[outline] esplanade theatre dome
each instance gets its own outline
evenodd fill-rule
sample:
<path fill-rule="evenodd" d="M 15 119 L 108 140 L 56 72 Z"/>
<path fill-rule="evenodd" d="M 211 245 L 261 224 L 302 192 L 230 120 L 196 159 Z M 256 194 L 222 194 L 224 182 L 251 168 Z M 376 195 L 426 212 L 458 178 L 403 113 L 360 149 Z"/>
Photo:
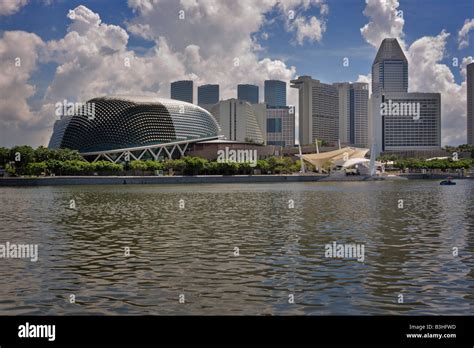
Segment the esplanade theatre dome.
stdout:
<path fill-rule="evenodd" d="M 87 107 L 78 109 L 65 123 L 65 127 L 58 127 L 61 131 L 54 131 L 52 136 L 51 143 L 55 143 L 59 147 L 77 150 L 82 153 L 115 150 L 184 141 L 195 141 L 217 137 L 220 131 L 219 125 L 210 113 L 198 106 L 182 101 L 154 97 L 134 96 L 108 96 L 91 99 L 86 103 Z M 93 113 L 91 114 L 91 105 L 93 105 Z"/>

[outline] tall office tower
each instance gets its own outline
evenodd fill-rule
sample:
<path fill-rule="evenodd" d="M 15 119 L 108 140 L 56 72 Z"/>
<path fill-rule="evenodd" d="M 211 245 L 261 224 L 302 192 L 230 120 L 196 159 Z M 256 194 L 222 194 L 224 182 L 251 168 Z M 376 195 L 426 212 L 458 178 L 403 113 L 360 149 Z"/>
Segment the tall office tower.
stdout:
<path fill-rule="evenodd" d="M 368 140 L 373 146 L 377 157 L 381 152 L 386 151 L 439 150 L 441 146 L 441 97 L 439 93 L 408 93 L 408 63 L 402 50 L 396 39 L 383 39 L 372 66 L 372 91 L 369 120 L 371 133 Z"/>
<path fill-rule="evenodd" d="M 470 63 L 467 67 L 467 143 L 474 145 L 474 63 Z"/>
<path fill-rule="evenodd" d="M 381 151 L 430 150 L 439 150 L 441 146 L 441 95 L 438 93 L 385 93 L 382 95 L 372 95 L 373 101 L 373 118 L 380 121 L 375 123 L 378 127 L 375 129 L 376 137 L 376 142 L 382 144 Z"/>
<path fill-rule="evenodd" d="M 322 83 L 318 80 L 313 79 L 309 76 L 301 76 L 297 79 L 291 81 L 291 88 L 299 88 L 299 141 L 301 145 L 314 143 L 315 139 L 322 140 L 332 143 L 336 143 L 339 138 L 339 104 L 338 89 L 332 85 Z"/>
<path fill-rule="evenodd" d="M 372 93 L 377 94 L 385 92 L 408 92 L 408 62 L 396 38 L 387 38 L 382 41 L 372 66 Z"/>
<path fill-rule="evenodd" d="M 198 104 L 199 106 L 204 105 L 210 105 L 215 104 L 220 101 L 219 100 L 219 85 L 217 84 L 206 84 L 208 85 L 203 85 L 198 87 Z"/>
<path fill-rule="evenodd" d="M 347 144 L 351 144 L 350 113 L 351 108 L 350 87 L 350 83 L 346 82 L 336 83 L 332 84 L 338 89 L 339 103 L 339 138 L 341 143 Z"/>
<path fill-rule="evenodd" d="M 237 99 L 241 100 L 246 101 L 252 104 L 258 104 L 259 100 L 259 90 L 258 86 L 249 84 L 240 84 L 236 87 L 238 88 Z"/>
<path fill-rule="evenodd" d="M 267 124 L 266 128 L 267 136 L 267 145 L 289 146 L 293 146 L 295 143 L 295 121 L 294 112 L 290 112 L 290 108 L 286 106 L 287 107 L 267 107 L 266 112 L 266 118 Z"/>
<path fill-rule="evenodd" d="M 342 143 L 364 147 L 368 147 L 368 130 L 369 126 L 368 113 L 368 100 L 369 96 L 367 83 L 352 83 L 345 82 L 341 83 L 334 83 L 333 85 L 337 88 L 339 97 L 339 138 Z"/>
<path fill-rule="evenodd" d="M 299 114 L 298 119 L 299 119 L 298 132 L 299 144 L 304 145 L 311 144 L 313 140 L 312 131 L 312 91 L 313 79 L 309 76 L 300 76 L 295 80 L 290 80 L 290 88 L 298 88 L 298 110 Z"/>
<path fill-rule="evenodd" d="M 179 100 L 190 103 L 193 103 L 193 81 L 191 80 L 183 80 L 181 81 L 176 81 L 171 83 L 171 99 Z"/>
<path fill-rule="evenodd" d="M 243 142 L 265 143 L 264 133 L 261 129 L 262 119 L 266 114 L 261 115 L 266 106 L 263 104 L 253 105 L 248 102 L 232 98 L 227 100 L 221 100 L 211 108 L 211 112 L 221 127 L 221 135 L 225 136 L 227 140 Z"/>
<path fill-rule="evenodd" d="M 281 107 L 286 106 L 286 82 L 278 80 L 264 80 L 264 102 L 270 107 Z"/>
<path fill-rule="evenodd" d="M 369 135 L 368 130 L 369 126 L 368 109 L 368 100 L 369 96 L 368 85 L 367 83 L 352 83 L 350 86 L 350 125 L 349 129 L 350 139 L 350 143 L 358 146 L 367 147 L 369 144 Z"/>

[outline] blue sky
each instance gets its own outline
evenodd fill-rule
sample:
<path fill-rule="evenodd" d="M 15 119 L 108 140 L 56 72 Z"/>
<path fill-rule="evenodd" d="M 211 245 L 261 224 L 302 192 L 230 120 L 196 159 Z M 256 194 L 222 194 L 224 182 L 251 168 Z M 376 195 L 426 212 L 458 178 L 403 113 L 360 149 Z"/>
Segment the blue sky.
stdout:
<path fill-rule="evenodd" d="M 223 97 L 232 97 L 238 83 L 257 83 L 262 87 L 264 78 L 290 79 L 300 75 L 309 75 L 324 82 L 357 81 L 362 74 L 367 80 L 376 51 L 377 30 L 381 31 L 380 36 L 398 36 L 405 44 L 412 68 L 410 86 L 421 91 L 438 91 L 442 93 L 443 109 L 444 144 L 463 143 L 463 133 L 458 130 L 465 120 L 465 110 L 457 106 L 454 93 L 464 93 L 464 78 L 459 67 L 452 66 L 452 58 L 468 62 L 474 54 L 472 38 L 466 48 L 458 49 L 458 33 L 467 19 L 474 21 L 474 0 L 369 0 L 371 7 L 363 0 L 312 0 L 306 9 L 299 0 L 289 0 L 269 8 L 256 0 L 238 1 L 223 0 L 214 5 L 202 0 L 188 10 L 187 23 L 183 27 L 174 16 L 182 5 L 176 0 L 162 0 L 146 9 L 143 4 L 152 4 L 154 0 L 130 1 L 106 0 L 30 0 L 7 15 L 1 15 L 2 7 L 0 3 L 0 40 L 9 32 L 18 31 L 27 51 L 27 41 L 38 56 L 20 82 L 13 78 L 8 81 L 13 84 L 8 90 L 22 89 L 28 110 L 18 110 L 18 121 L 8 120 L 3 128 L 11 127 L 33 144 L 47 143 L 54 119 L 47 119 L 47 104 L 65 98 L 90 98 L 92 93 L 100 94 L 124 92 L 169 94 L 169 79 L 193 78 L 197 84 L 220 83 Z M 299 43 L 297 37 L 299 28 L 286 19 L 286 9 L 294 9 L 298 18 L 303 18 L 302 29 L 314 18 L 323 30 L 317 36 L 311 27 Z M 130 55 L 141 65 L 124 78 L 117 77 L 117 59 Z M 225 62 L 232 60 L 232 54 L 237 55 L 248 63 L 238 71 Z M 116 56 L 105 57 L 101 67 L 94 54 L 105 47 L 109 51 L 117 52 Z M 389 14 L 399 10 L 403 11 L 404 22 L 400 25 Z M 1 143 L 8 144 L 19 139 L 3 132 Z M 376 23 L 367 36 L 362 35 L 360 29 L 370 22 Z M 208 10 L 213 6 L 219 8 L 221 19 L 210 17 Z M 81 19 L 73 20 L 67 17 L 68 11 L 79 9 Z M 74 29 L 80 31 L 76 47 L 69 36 Z M 78 66 L 68 75 L 63 73 L 73 61 Z M 289 104 L 296 103 L 294 91 L 289 91 Z M 99 16 L 102 24 L 100 28 L 91 24 Z M 343 67 L 342 60 L 349 57 L 349 67 Z M 83 74 L 91 77 L 89 82 L 79 78 Z M 150 84 L 145 82 L 151 75 L 155 79 Z M 258 50 L 252 46 L 256 41 L 261 46 Z M 27 33 L 35 33 L 41 42 L 34 38 Z M 330 10 L 324 14 L 322 3 Z M 20 49 L 10 42 L 13 51 Z M 430 69 L 425 68 L 428 62 L 434 66 Z M 0 0 L 14 3 L 20 0 Z M 142 31 L 143 26 L 149 26 L 148 31 Z M 393 9 L 384 10 L 388 3 Z M 450 36 L 440 34 L 444 29 Z M 31 135 L 36 130 L 41 136 Z M 127 83 L 127 76 L 134 81 Z M 9 53 L 3 52 L 5 60 Z M 87 53 L 89 47 L 96 47 Z"/>
<path fill-rule="evenodd" d="M 310 75 L 323 81 L 329 82 L 357 80 L 358 75 L 369 73 L 376 50 L 363 39 L 359 30 L 368 20 L 363 14 L 365 5 L 364 1 L 348 0 L 333 0 L 328 2 L 330 10 L 327 22 L 327 30 L 321 42 L 307 42 L 302 46 L 292 44 L 292 34 L 285 31 L 281 19 L 265 26 L 256 35 L 266 32 L 270 35 L 268 40 L 259 40 L 266 50 L 260 55 L 285 60 L 290 65 L 294 65 L 300 75 Z M 70 21 L 66 16 L 69 10 L 81 4 L 100 14 L 103 22 L 124 27 L 126 22 L 135 15 L 125 1 L 109 0 L 60 0 L 48 4 L 42 1 L 35 1 L 22 8 L 19 13 L 6 17 L 0 17 L 0 30 L 22 30 L 36 33 L 44 40 L 59 39 L 67 33 L 67 26 Z M 420 37 L 427 35 L 436 35 L 444 29 L 451 33 L 447 48 L 450 57 L 474 54 L 472 47 L 462 50 L 457 50 L 456 35 L 465 19 L 474 13 L 474 0 L 456 0 L 455 2 L 447 0 L 400 0 L 400 6 L 404 11 L 406 40 L 409 44 Z M 131 34 L 128 46 L 133 49 L 150 47 L 154 44 Z M 342 67 L 342 57 L 350 57 L 350 67 Z M 307 15 L 318 15 L 319 9 L 313 8 L 306 12 Z M 458 83 L 461 79 L 459 69 L 452 69 Z M 40 79 L 47 78 L 47 74 L 37 74 L 39 84 L 46 85 L 46 80 L 42 84 Z M 279 14 L 269 13 L 268 18 L 278 18 Z M 44 66 L 45 70 L 51 71 L 53 66 Z M 449 57 L 443 60 L 448 63 Z"/>

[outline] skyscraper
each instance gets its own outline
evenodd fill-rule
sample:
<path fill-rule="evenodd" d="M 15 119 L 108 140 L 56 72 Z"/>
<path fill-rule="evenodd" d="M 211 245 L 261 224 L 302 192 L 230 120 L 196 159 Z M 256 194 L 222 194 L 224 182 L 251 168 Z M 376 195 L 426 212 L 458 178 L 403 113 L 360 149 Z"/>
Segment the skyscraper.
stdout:
<path fill-rule="evenodd" d="M 470 63 L 467 67 L 467 143 L 474 145 L 474 63 Z"/>
<path fill-rule="evenodd" d="M 356 145 L 364 147 L 368 147 L 368 100 L 369 96 L 367 83 L 353 83 L 344 82 L 332 84 L 338 89 L 339 101 L 339 138 L 342 143 Z"/>
<path fill-rule="evenodd" d="M 294 114 L 289 107 L 276 107 L 278 108 L 267 107 L 266 112 L 266 118 L 267 124 L 266 128 L 267 134 L 267 145 L 288 146 L 293 146 L 295 143 L 295 119 Z"/>
<path fill-rule="evenodd" d="M 374 117 L 381 120 L 377 138 L 382 145 L 381 151 L 429 150 L 439 150 L 441 145 L 441 95 L 438 93 L 386 93 L 382 95 L 374 95 L 374 105 L 379 105 L 374 111 Z M 390 111 L 388 115 L 386 111 Z"/>
<path fill-rule="evenodd" d="M 369 99 L 368 83 L 352 83 L 350 86 L 350 102 L 349 125 L 350 123 L 349 132 L 349 139 L 351 144 L 360 146 L 367 147 L 369 143 L 368 128 L 368 97 Z"/>
<path fill-rule="evenodd" d="M 193 103 L 193 81 L 191 80 L 182 80 L 180 81 L 176 81 L 171 83 L 171 99 L 179 100 L 190 103 Z"/>
<path fill-rule="evenodd" d="M 350 138 L 351 134 L 350 123 L 351 97 L 350 99 L 350 83 L 346 82 L 332 84 L 337 88 L 338 92 L 339 114 L 339 138 L 341 143 L 348 144 L 350 143 Z"/>
<path fill-rule="evenodd" d="M 336 143 L 339 138 L 339 104 L 338 89 L 332 85 L 322 83 L 318 80 L 313 79 L 309 76 L 301 76 L 297 79 L 291 81 L 291 88 L 299 88 L 299 140 L 300 144 L 309 144 L 314 143 L 315 139 L 322 140 L 332 143 Z"/>
<path fill-rule="evenodd" d="M 258 104 L 259 100 L 259 90 L 258 86 L 249 84 L 239 84 L 237 87 L 237 93 L 238 91 L 237 99 L 241 100 L 246 101 L 252 104 Z"/>
<path fill-rule="evenodd" d="M 248 102 L 231 98 L 233 99 L 221 100 L 211 108 L 211 112 L 221 127 L 221 133 L 228 140 L 243 142 L 265 143 L 265 138 L 264 134 L 266 130 L 262 131 L 260 124 L 263 124 L 262 120 L 265 115 L 264 111 L 265 109 L 265 104 L 253 105 Z"/>
<path fill-rule="evenodd" d="M 369 117 L 369 143 L 374 146 L 376 156 L 385 151 L 439 150 L 441 146 L 441 97 L 439 93 L 408 93 L 408 63 L 402 50 L 396 39 L 390 38 L 382 41 L 372 66 L 372 89 L 373 93 L 371 97 Z"/>
<path fill-rule="evenodd" d="M 274 80 L 265 80 L 264 85 L 264 102 L 270 107 L 279 107 L 286 106 L 286 84 L 284 81 Z"/>
<path fill-rule="evenodd" d="M 219 85 L 217 84 L 207 84 L 198 87 L 198 105 L 208 105 L 215 104 L 220 101 L 219 100 Z"/>
<path fill-rule="evenodd" d="M 408 62 L 396 38 L 387 38 L 382 41 L 372 66 L 372 93 L 377 94 L 384 92 L 408 92 Z"/>

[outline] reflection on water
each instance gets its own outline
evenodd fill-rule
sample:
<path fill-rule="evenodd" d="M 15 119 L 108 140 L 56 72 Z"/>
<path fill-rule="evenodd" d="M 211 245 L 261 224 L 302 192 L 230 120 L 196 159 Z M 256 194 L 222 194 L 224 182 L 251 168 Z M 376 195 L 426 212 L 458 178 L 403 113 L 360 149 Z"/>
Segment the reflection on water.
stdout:
<path fill-rule="evenodd" d="M 312 314 L 471 314 L 474 302 L 474 244 L 473 181 L 458 181 L 458 186 L 441 186 L 435 181 L 379 182 L 148 186 L 85 186 L 22 188 L 0 188 L 0 243 L 38 243 L 40 260 L 0 259 L 0 314 Z M 324 258 L 325 244 L 334 242 L 365 244 L 365 262 Z M 179 294 L 185 294 L 185 304 L 179 304 Z M 76 210 L 69 209 L 70 199 L 75 201 Z M 294 294 L 295 304 L 288 303 L 289 294 Z M 76 304 L 69 303 L 71 293 L 76 296 Z M 399 293 L 404 296 L 404 304 L 397 303 Z M 294 209 L 289 209 L 289 200 L 294 200 Z M 460 256 L 452 256 L 455 246 Z M 123 256 L 128 246 L 130 257 Z M 404 209 L 397 208 L 401 198 Z M 182 198 L 184 210 L 178 205 Z M 240 256 L 234 255 L 237 246 Z"/>

